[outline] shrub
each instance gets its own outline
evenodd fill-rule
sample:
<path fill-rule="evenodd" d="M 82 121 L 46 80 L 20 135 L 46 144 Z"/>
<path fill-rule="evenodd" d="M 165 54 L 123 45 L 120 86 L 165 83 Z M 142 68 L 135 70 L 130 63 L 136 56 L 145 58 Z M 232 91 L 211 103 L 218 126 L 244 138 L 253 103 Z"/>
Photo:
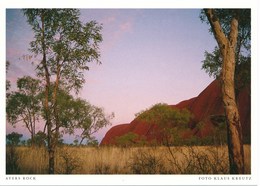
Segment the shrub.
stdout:
<path fill-rule="evenodd" d="M 147 152 L 147 149 L 139 149 L 131 158 L 128 164 L 132 173 L 137 174 L 156 174 L 165 173 L 165 168 L 163 164 L 162 159 L 160 156 L 156 155 L 157 153 L 153 151 L 151 153 L 149 149 Z"/>
<path fill-rule="evenodd" d="M 81 158 L 70 149 L 68 147 L 64 147 L 60 149 L 59 154 L 57 160 L 56 160 L 58 163 L 57 173 L 64 174 L 70 174 L 78 172 L 80 172 L 81 168 Z"/>
<path fill-rule="evenodd" d="M 6 174 L 19 174 L 20 172 L 20 167 L 18 163 L 19 159 L 19 155 L 14 146 L 13 145 L 6 147 Z"/>
<path fill-rule="evenodd" d="M 168 159 L 172 167 L 172 173 L 187 174 L 227 174 L 228 172 L 228 156 L 227 149 L 222 149 L 224 148 L 217 146 L 205 147 L 187 146 L 189 147 L 168 148 L 168 153 L 169 151 L 170 157 L 169 156 Z"/>
<path fill-rule="evenodd" d="M 134 133 L 130 132 L 126 134 L 118 137 L 116 139 L 116 143 L 118 146 L 125 147 L 133 146 L 137 144 L 137 141 L 138 135 Z"/>

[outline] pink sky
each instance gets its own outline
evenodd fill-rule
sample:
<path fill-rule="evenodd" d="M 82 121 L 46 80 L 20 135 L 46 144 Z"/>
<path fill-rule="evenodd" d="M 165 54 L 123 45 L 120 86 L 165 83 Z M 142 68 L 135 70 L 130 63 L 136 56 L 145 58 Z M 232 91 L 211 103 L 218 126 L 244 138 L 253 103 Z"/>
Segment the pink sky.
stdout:
<path fill-rule="evenodd" d="M 118 124 L 131 122 L 134 118 L 134 114 L 155 104 L 161 102 L 172 104 L 176 104 L 181 101 L 198 95 L 212 80 L 201 68 L 201 62 L 204 58 L 204 50 L 212 51 L 216 43 L 212 35 L 208 32 L 209 26 L 201 22 L 199 18 L 200 10 L 195 9 L 104 9 L 81 9 L 81 20 L 85 22 L 93 19 L 103 24 L 103 42 L 100 46 L 101 50 L 101 59 L 102 65 L 90 64 L 90 71 L 85 72 L 86 83 L 80 93 L 79 96 L 87 100 L 94 105 L 104 108 L 106 113 L 115 112 L 115 118 L 112 120 L 113 126 Z M 7 75 L 7 79 L 15 83 L 16 79 L 25 75 L 34 75 L 33 67 L 27 62 L 18 59 L 23 55 L 28 53 L 29 42 L 32 40 L 33 35 L 25 19 L 19 10 L 11 10 L 7 10 L 6 35 L 7 48 L 6 52 L 7 58 L 11 63 L 11 65 Z M 96 136 L 100 140 L 110 127 L 100 131 Z M 15 130 L 20 131 L 21 127 L 14 129 L 7 123 L 7 133 Z"/>

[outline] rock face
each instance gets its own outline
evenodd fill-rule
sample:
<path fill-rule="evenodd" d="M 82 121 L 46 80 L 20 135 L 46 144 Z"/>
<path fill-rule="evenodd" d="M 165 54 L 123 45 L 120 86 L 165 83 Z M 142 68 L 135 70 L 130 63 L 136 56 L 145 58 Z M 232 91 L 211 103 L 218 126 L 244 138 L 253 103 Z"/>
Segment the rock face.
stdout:
<path fill-rule="evenodd" d="M 211 135 L 213 126 L 216 125 L 217 120 L 223 118 L 224 114 L 224 108 L 221 95 L 221 86 L 219 80 L 214 80 L 211 84 L 196 97 L 181 102 L 175 105 L 171 105 L 171 107 L 175 107 L 180 109 L 185 108 L 189 110 L 193 114 L 193 118 L 189 125 L 189 129 L 182 134 L 183 138 L 191 137 L 192 136 L 203 137 Z M 158 126 L 146 123 L 136 119 L 135 119 L 129 124 L 121 124 L 113 127 L 107 132 L 105 136 L 101 142 L 101 145 L 111 145 L 116 143 L 117 138 L 126 134 L 130 132 L 136 134 L 144 139 L 149 142 L 154 141 L 159 141 L 162 139 L 162 135 L 157 130 Z M 250 88 L 248 87 L 243 89 L 238 93 L 237 98 L 238 102 L 237 103 L 240 115 L 240 117 L 243 133 L 243 137 L 249 141 L 251 134 L 251 105 Z M 198 129 L 198 127 L 196 127 L 199 123 L 203 123 L 203 126 Z"/>

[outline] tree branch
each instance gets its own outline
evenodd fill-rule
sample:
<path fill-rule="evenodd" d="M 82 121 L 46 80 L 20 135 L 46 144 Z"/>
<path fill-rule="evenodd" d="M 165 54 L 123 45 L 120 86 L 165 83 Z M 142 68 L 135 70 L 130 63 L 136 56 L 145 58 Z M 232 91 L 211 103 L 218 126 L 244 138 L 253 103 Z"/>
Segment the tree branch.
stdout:
<path fill-rule="evenodd" d="M 214 36 L 217 42 L 220 47 L 221 50 L 225 49 L 226 46 L 228 41 L 225 35 L 221 26 L 218 18 L 217 18 L 213 9 L 204 9 L 206 15 L 212 28 Z"/>

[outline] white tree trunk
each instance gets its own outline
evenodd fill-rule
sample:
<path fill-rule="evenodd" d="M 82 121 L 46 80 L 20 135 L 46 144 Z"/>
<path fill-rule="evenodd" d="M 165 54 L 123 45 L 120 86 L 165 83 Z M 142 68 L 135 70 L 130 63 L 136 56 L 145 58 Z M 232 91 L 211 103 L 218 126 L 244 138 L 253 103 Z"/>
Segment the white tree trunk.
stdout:
<path fill-rule="evenodd" d="M 218 19 L 214 13 L 214 10 L 208 8 L 205 12 L 208 19 L 212 28 L 215 38 L 216 39 L 220 49 L 222 58 L 223 59 L 222 64 L 222 74 L 221 78 L 222 84 L 222 94 L 224 105 L 225 114 L 226 114 L 227 127 L 228 147 L 229 152 L 230 174 L 244 174 L 244 154 L 242 138 L 242 131 L 238 109 L 236 104 L 235 91 L 234 81 L 235 65 L 236 61 L 235 60 L 235 51 L 237 42 L 238 32 L 238 21 L 234 16 L 231 22 L 231 28 L 228 39 L 225 35 L 222 29 Z"/>

